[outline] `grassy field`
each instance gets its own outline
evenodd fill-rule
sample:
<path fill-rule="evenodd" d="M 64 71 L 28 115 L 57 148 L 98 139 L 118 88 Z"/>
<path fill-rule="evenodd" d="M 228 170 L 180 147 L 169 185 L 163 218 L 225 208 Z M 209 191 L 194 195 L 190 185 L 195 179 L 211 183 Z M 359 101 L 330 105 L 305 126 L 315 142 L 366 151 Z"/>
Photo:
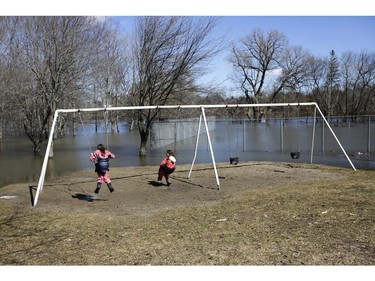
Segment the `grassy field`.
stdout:
<path fill-rule="evenodd" d="M 257 176 L 256 166 L 251 166 L 253 174 L 247 181 L 240 177 L 236 180 L 236 173 L 248 174 L 249 166 L 231 168 L 219 167 L 219 171 L 229 171 L 222 180 L 228 187 L 233 184 L 235 189 L 218 197 L 204 197 L 203 193 L 216 191 L 181 183 L 176 172 L 174 189 L 158 189 L 150 186 L 129 188 L 144 181 L 150 175 L 127 176 L 128 170 L 117 176 L 113 171 L 115 189 L 113 196 L 129 198 L 132 193 L 142 192 L 142 188 L 152 194 L 143 201 L 160 200 L 160 196 L 174 197 L 184 203 L 166 204 L 161 208 L 153 207 L 146 212 L 133 212 L 129 209 L 121 209 L 121 202 L 108 200 L 108 194 L 102 191 L 107 200 L 94 202 L 74 201 L 70 207 L 63 207 L 50 191 L 52 203 L 31 208 L 25 185 L 14 185 L 0 189 L 0 195 L 18 195 L 20 200 L 0 200 L 0 265 L 7 265 L 375 265 L 375 171 L 360 170 L 355 172 L 349 169 L 320 166 L 273 164 L 268 163 L 270 170 L 259 186 L 252 184 Z M 300 173 L 323 173 L 324 177 L 314 176 L 310 179 L 292 179 Z M 63 191 L 71 201 L 74 184 Z M 96 183 L 91 182 L 87 184 L 87 191 Z M 285 176 L 286 181 L 278 180 L 277 176 Z M 79 188 L 86 189 L 86 183 Z M 190 200 L 188 194 L 196 197 Z"/>

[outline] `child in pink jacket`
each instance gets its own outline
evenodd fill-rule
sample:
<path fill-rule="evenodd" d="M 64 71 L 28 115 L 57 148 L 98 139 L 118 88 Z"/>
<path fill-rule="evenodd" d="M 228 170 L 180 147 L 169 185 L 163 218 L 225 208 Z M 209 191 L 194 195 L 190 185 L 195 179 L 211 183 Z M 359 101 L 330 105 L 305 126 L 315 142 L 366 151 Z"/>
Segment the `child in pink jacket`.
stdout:
<path fill-rule="evenodd" d="M 99 191 L 103 182 L 104 181 L 107 185 L 111 193 L 115 190 L 112 186 L 108 171 L 109 171 L 109 159 L 111 158 L 115 158 L 115 155 L 113 154 L 108 150 L 107 150 L 103 144 L 99 144 L 96 151 L 95 152 L 90 154 L 90 161 L 95 161 L 96 159 L 95 166 L 95 171 L 98 175 L 97 186 L 94 192 L 99 194 Z"/>
<path fill-rule="evenodd" d="M 176 158 L 174 152 L 171 150 L 167 150 L 166 155 L 161 162 L 160 165 L 158 173 L 158 178 L 157 182 L 160 184 L 163 177 L 165 177 L 168 187 L 171 183 L 169 180 L 169 175 L 173 173 L 175 169 L 176 163 Z"/>

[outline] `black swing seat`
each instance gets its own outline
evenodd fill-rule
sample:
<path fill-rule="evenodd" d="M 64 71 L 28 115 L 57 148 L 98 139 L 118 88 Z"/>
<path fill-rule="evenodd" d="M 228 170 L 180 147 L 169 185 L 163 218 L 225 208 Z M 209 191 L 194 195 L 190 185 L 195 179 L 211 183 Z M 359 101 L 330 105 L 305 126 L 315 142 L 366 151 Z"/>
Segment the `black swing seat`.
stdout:
<path fill-rule="evenodd" d="M 230 157 L 230 164 L 232 164 L 237 165 L 239 161 L 239 157 Z"/>
<path fill-rule="evenodd" d="M 300 152 L 290 152 L 290 154 L 293 160 L 294 159 L 299 159 L 300 157 Z"/>

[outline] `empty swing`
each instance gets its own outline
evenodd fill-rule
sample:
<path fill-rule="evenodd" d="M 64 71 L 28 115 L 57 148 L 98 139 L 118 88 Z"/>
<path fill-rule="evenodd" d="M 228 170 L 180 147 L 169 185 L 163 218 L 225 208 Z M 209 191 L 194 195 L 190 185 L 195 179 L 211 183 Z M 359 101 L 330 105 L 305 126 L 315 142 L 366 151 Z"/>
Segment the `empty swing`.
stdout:
<path fill-rule="evenodd" d="M 290 155 L 292 159 L 299 159 L 301 154 L 300 151 L 300 136 L 299 138 L 300 130 L 300 126 L 299 122 L 300 122 L 299 118 L 300 114 L 300 108 L 298 104 L 298 108 L 297 129 L 297 136 L 298 150 L 292 150 L 292 147 L 291 150 Z M 289 108 L 288 106 L 288 110 L 289 112 Z"/>
<path fill-rule="evenodd" d="M 296 152 L 290 152 L 290 154 L 293 160 L 294 159 L 299 159 L 300 157 L 300 152 L 298 151 Z"/>
<path fill-rule="evenodd" d="M 234 122 L 233 118 L 234 117 L 230 118 L 229 113 L 228 106 L 227 108 L 228 112 L 227 123 L 228 141 L 229 149 L 229 160 L 230 164 L 232 164 L 237 165 L 239 161 L 239 157 L 238 148 L 239 137 L 238 128 L 236 128 L 236 136 L 235 134 L 236 142 L 236 150 L 233 156 L 233 153 L 232 155 L 231 143 L 231 139 L 233 136 L 233 135 L 230 130 Z"/>

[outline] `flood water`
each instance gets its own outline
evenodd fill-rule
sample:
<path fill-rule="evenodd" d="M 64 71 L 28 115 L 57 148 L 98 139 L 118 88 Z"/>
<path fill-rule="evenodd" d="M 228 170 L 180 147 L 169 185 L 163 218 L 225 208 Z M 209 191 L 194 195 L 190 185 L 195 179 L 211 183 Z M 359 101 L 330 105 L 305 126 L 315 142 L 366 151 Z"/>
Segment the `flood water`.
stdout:
<path fill-rule="evenodd" d="M 284 123 L 280 120 L 272 120 L 267 123 L 254 123 L 238 121 L 217 120 L 213 129 L 210 134 L 216 162 L 229 162 L 229 157 L 239 157 L 239 161 L 265 161 L 310 163 L 312 140 L 313 123 L 300 119 Z M 46 180 L 79 170 L 92 170 L 94 175 L 94 165 L 89 160 L 90 152 L 95 149 L 98 143 L 104 143 L 116 155 L 116 159 L 111 160 L 110 167 L 122 167 L 156 165 L 160 162 L 167 149 L 173 149 L 177 152 L 177 164 L 190 164 L 193 158 L 196 141 L 196 137 L 192 137 L 155 149 L 148 148 L 147 158 L 139 158 L 138 153 L 140 140 L 138 130 L 130 131 L 128 124 L 123 124 L 119 133 L 108 134 L 102 129 L 96 134 L 93 127 L 87 126 L 85 130 L 78 130 L 76 136 L 69 134 L 54 141 L 54 158 L 49 159 Z M 6 185 L 14 183 L 25 183 L 34 184 L 38 181 L 44 157 L 44 152 L 34 155 L 32 143 L 25 137 L 4 137 L 0 144 L 0 187 Z M 367 151 L 375 151 L 375 122 L 370 125 L 363 123 L 359 124 L 353 123 L 332 124 L 332 128 L 354 165 L 358 169 L 375 169 L 375 163 L 374 154 Z M 322 123 L 316 123 L 313 163 L 318 164 L 324 164 L 351 168 L 350 164 L 326 125 L 322 127 Z M 204 125 L 202 124 L 196 163 L 211 163 L 211 157 Z M 291 159 L 290 151 L 297 151 L 301 153 L 300 159 Z"/>

